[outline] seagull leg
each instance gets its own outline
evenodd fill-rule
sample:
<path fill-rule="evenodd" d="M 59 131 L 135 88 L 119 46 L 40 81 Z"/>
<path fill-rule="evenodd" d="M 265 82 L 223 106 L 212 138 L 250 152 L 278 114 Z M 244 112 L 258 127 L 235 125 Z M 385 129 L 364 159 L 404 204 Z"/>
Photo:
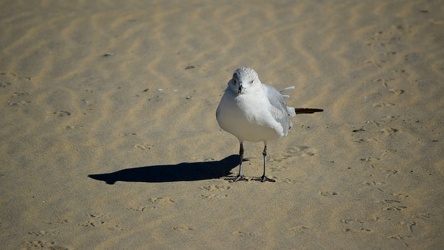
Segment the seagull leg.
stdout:
<path fill-rule="evenodd" d="M 234 179 L 234 183 L 235 182 L 242 180 L 246 180 L 245 181 L 247 180 L 243 174 L 242 167 L 242 163 L 243 161 L 244 149 L 242 141 L 240 144 L 239 154 L 240 158 L 239 172 L 238 176 Z"/>
<path fill-rule="evenodd" d="M 242 181 L 248 181 L 243 174 L 242 168 L 243 156 L 244 153 L 243 142 L 240 142 L 239 156 L 240 156 L 239 174 L 235 177 L 233 178 L 231 177 L 226 179 L 228 180 L 232 180 L 233 182 Z"/>
<path fill-rule="evenodd" d="M 266 159 L 267 153 L 266 151 L 267 147 L 266 142 L 264 148 L 262 155 L 263 154 L 264 161 L 263 166 L 263 174 L 260 179 L 262 183 L 263 182 L 267 181 L 271 182 L 275 182 L 275 180 L 270 178 L 266 177 Z"/>

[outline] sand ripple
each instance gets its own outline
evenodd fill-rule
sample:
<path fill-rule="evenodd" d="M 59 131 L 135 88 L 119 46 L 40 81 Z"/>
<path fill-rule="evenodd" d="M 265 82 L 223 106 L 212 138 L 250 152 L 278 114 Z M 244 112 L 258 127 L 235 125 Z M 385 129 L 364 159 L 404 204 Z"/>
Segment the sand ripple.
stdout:
<path fill-rule="evenodd" d="M 443 9 L 441 1 L 302 1 L 272 2 L 144 1 L 45 1 L 38 2 L 2 1 L 0 49 L 0 198 L 0 238 L 5 249 L 72 248 L 251 248 L 259 245 L 265 248 L 424 248 L 433 249 L 443 245 L 442 236 L 442 151 L 444 54 Z M 289 104 L 299 107 L 318 107 L 326 110 L 320 115 L 296 117 L 289 137 L 270 145 L 270 175 L 278 181 L 274 184 L 230 183 L 222 178 L 235 166 L 234 155 L 238 150 L 237 139 L 219 129 L 215 120 L 215 110 L 233 70 L 239 66 L 250 66 L 258 72 L 262 81 L 282 88 L 295 85 Z M 261 145 L 246 144 L 246 175 L 255 176 L 261 173 Z M 113 183 L 90 175 L 119 177 Z"/>

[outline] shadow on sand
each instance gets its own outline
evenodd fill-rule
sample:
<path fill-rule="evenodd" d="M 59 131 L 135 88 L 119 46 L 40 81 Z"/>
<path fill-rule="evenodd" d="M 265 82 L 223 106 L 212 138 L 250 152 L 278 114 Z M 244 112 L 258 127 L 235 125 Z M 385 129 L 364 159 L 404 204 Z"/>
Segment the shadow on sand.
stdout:
<path fill-rule="evenodd" d="M 239 155 L 231 155 L 219 161 L 181 163 L 174 165 L 156 165 L 124 169 L 111 173 L 95 174 L 87 175 L 91 178 L 96 180 L 103 181 L 111 185 L 118 181 L 131 182 L 149 182 L 154 183 L 165 182 L 194 181 L 220 178 L 228 175 L 232 169 L 238 165 L 239 161 Z"/>

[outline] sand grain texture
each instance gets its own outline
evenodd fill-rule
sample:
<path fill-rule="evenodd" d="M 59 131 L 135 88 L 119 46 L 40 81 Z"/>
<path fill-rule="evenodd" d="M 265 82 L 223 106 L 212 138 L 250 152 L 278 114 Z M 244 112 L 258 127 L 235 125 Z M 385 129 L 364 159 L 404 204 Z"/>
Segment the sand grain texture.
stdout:
<path fill-rule="evenodd" d="M 287 1 L 276 3 L 265 1 L 244 2 L 174 1 L 7 1 L 1 1 L 0 74 L 0 238 L 2 249 L 245 249 L 261 247 L 267 249 L 438 249 L 443 247 L 444 161 L 443 149 L 444 101 L 444 7 L 440 1 Z M 239 66 L 249 66 L 257 71 L 262 81 L 280 88 L 296 85 L 289 101 L 290 106 L 324 108 L 323 114 L 295 116 L 289 136 L 269 145 L 269 174 L 277 183 L 244 182 L 230 183 L 223 178 L 237 172 L 238 141 L 216 125 L 215 110 L 233 70 Z M 245 174 L 250 177 L 261 175 L 262 144 L 245 143 Z"/>

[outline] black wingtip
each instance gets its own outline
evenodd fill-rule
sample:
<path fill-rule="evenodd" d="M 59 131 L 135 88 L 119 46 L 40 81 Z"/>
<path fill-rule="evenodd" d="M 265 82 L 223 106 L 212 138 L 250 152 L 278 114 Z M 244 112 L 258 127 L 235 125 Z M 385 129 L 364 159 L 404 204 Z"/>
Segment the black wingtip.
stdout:
<path fill-rule="evenodd" d="M 311 108 L 295 108 L 296 115 L 297 114 L 312 114 L 317 112 L 321 112 L 325 111 L 323 109 Z"/>

